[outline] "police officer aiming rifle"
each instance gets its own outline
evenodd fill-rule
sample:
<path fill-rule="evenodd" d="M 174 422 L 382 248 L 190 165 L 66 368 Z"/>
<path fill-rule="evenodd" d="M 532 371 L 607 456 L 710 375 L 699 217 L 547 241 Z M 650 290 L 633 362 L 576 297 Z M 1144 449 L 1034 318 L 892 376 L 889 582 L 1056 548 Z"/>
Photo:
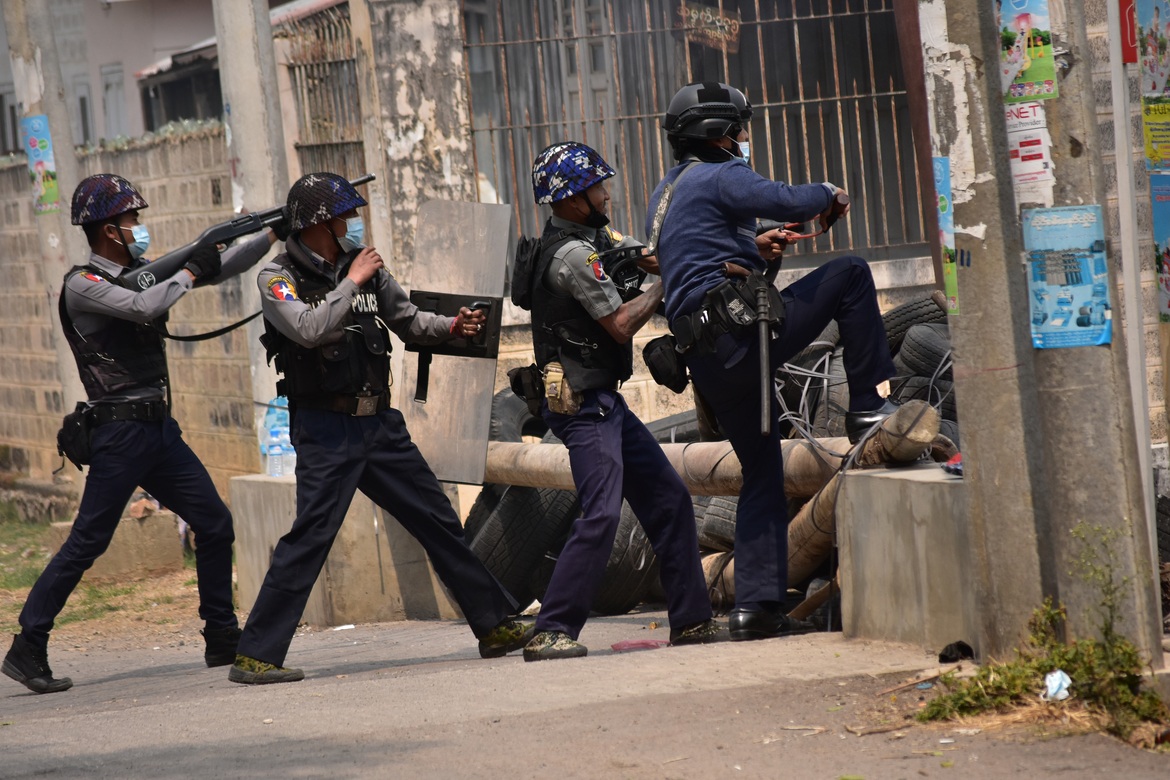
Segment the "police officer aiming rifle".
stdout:
<path fill-rule="evenodd" d="M 185 442 L 169 410 L 169 380 L 164 341 L 167 311 L 199 282 L 219 283 L 253 266 L 276 239 L 271 230 L 220 254 L 214 245 L 199 247 L 168 278 L 145 290 L 127 281 L 132 271 L 150 264 L 144 258 L 152 239 L 139 217 L 148 204 L 136 188 L 121 176 L 105 173 L 88 177 L 77 186 L 72 199 L 72 223 L 84 229 L 92 252 L 86 262 L 68 270 L 59 302 L 60 318 L 89 400 L 66 418 L 71 437 L 65 447 L 75 463 L 90 465 L 78 513 L 68 537 L 32 588 L 19 618 L 21 629 L 3 663 L 2 672 L 38 693 L 64 691 L 73 685 L 69 678 L 53 678 L 47 659 L 47 643 L 54 621 L 84 573 L 107 548 L 129 499 L 139 485 L 184 519 L 195 532 L 200 617 L 204 619 L 205 661 L 209 667 L 232 663 L 240 633 L 232 602 L 232 517 L 202 464 Z"/>

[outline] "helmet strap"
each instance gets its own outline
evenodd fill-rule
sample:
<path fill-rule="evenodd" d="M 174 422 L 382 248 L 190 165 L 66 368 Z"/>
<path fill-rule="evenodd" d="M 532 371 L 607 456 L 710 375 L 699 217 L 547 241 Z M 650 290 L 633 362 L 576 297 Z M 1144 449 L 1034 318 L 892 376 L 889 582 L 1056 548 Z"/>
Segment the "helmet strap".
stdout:
<path fill-rule="evenodd" d="M 598 229 L 603 228 L 609 224 L 609 217 L 599 211 L 593 203 L 586 191 L 579 195 L 585 200 L 589 207 L 589 213 L 586 215 L 584 223 L 587 227 Z"/>

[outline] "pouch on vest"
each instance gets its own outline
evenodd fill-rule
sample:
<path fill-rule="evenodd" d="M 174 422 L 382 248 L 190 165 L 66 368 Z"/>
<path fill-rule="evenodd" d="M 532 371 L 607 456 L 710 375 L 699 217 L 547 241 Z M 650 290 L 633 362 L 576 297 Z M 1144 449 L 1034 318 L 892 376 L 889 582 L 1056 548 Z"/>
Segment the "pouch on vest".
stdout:
<path fill-rule="evenodd" d="M 656 383 L 669 389 L 678 395 L 686 389 L 688 382 L 687 369 L 677 348 L 677 341 L 673 335 L 668 334 L 653 339 L 644 347 L 643 357 L 652 377 Z"/>
<path fill-rule="evenodd" d="M 532 301 L 533 273 L 541 258 L 542 252 L 542 240 L 521 236 L 517 243 L 513 262 L 511 282 L 511 299 L 513 303 L 523 309 L 531 311 Z"/>
<path fill-rule="evenodd" d="M 511 368 L 507 373 L 511 389 L 515 395 L 524 399 L 530 412 L 535 416 L 539 418 L 541 414 L 541 406 L 544 394 L 543 378 L 539 369 L 535 364 L 524 367 Z"/>
<path fill-rule="evenodd" d="M 550 411 L 559 414 L 572 416 L 580 411 L 582 397 L 580 393 L 573 391 L 560 363 L 552 362 L 547 365 L 544 370 L 544 397 L 548 404 Z"/>
<path fill-rule="evenodd" d="M 57 435 L 58 454 L 67 458 L 80 470 L 82 466 L 90 463 L 92 455 L 90 440 L 91 429 L 85 404 L 79 402 L 74 411 L 64 416 L 62 426 Z"/>

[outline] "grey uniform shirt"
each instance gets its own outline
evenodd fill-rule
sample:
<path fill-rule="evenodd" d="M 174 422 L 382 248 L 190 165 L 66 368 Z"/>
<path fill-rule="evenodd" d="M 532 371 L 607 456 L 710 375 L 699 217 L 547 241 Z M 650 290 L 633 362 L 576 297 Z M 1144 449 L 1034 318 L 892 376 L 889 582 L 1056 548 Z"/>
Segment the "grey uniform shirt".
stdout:
<path fill-rule="evenodd" d="M 555 253 L 543 278 L 549 289 L 560 294 L 569 294 L 582 305 L 595 321 L 616 312 L 623 302 L 613 282 L 603 269 L 594 244 L 574 238 L 565 242 Z M 643 246 L 630 236 L 623 236 L 610 228 L 592 229 L 554 216 L 550 219 L 555 227 L 575 230 L 594 242 L 599 232 L 607 231 L 614 247 Z"/>
<path fill-rule="evenodd" d="M 341 340 L 344 320 L 357 299 L 358 286 L 344 276 L 348 271 L 349 259 L 334 267 L 299 243 L 294 247 L 295 236 L 290 238 L 289 251 L 308 258 L 319 271 L 335 282 L 335 286 L 317 306 L 310 306 L 300 299 L 293 280 L 281 266 L 271 262 L 261 269 L 257 282 L 261 295 L 263 316 L 282 334 L 303 347 L 311 348 Z M 377 301 L 378 315 L 384 325 L 406 343 L 429 345 L 451 340 L 450 328 L 455 318 L 423 311 L 410 302 L 408 294 L 385 269 L 380 269 L 371 280 Z"/>
<path fill-rule="evenodd" d="M 65 283 L 65 307 L 75 330 L 83 339 L 108 327 L 111 319 L 121 319 L 143 324 L 160 317 L 193 288 L 194 282 L 188 273 L 180 272 L 139 292 L 112 283 L 97 275 L 85 272 L 71 273 Z M 217 284 L 250 268 L 267 253 L 270 243 L 266 232 L 225 250 L 221 257 L 221 273 L 212 283 Z M 162 400 L 165 396 L 165 386 L 132 388 L 124 392 L 104 398 L 102 403 L 116 403 L 135 400 Z M 97 254 L 91 254 L 87 262 L 114 278 L 120 276 L 127 268 Z M 134 267 L 150 262 L 141 259 Z"/>

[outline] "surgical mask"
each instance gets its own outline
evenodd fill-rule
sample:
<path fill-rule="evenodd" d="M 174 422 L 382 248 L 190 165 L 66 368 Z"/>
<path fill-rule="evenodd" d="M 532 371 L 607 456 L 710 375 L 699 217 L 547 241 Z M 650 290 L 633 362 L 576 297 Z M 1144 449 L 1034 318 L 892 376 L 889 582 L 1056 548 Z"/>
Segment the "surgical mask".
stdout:
<path fill-rule="evenodd" d="M 128 250 L 131 256 L 134 260 L 140 259 L 148 250 L 151 238 L 148 229 L 142 225 L 136 225 L 131 228 L 119 226 L 120 230 L 130 230 L 133 238 L 133 242 L 129 244 L 123 244 Z"/>
<path fill-rule="evenodd" d="M 346 227 L 346 234 L 337 240 L 344 251 L 352 251 L 364 246 L 364 220 L 359 216 L 345 219 Z"/>
<path fill-rule="evenodd" d="M 739 141 L 738 145 L 741 157 L 744 161 L 746 163 L 750 161 L 750 141 Z"/>

